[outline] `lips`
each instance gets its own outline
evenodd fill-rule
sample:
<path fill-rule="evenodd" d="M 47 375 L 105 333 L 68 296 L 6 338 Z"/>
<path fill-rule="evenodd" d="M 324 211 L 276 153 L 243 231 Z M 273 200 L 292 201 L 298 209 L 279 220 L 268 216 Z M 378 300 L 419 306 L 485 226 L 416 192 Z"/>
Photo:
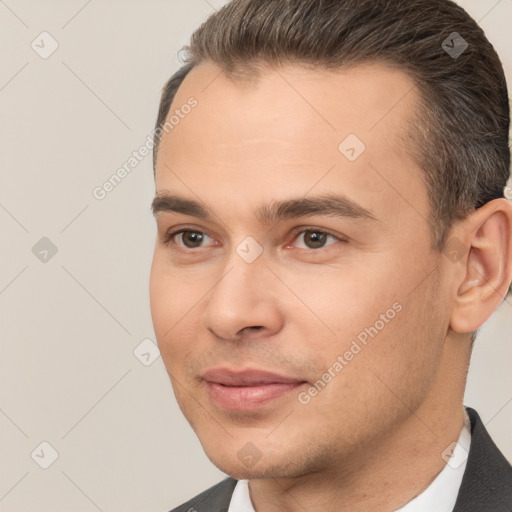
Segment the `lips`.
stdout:
<path fill-rule="evenodd" d="M 250 369 L 239 372 L 235 372 L 222 368 L 206 370 L 202 375 L 206 383 L 208 394 L 211 401 L 221 408 L 237 411 L 248 411 L 260 408 L 283 397 L 306 383 L 303 379 L 285 376 L 265 371 Z"/>

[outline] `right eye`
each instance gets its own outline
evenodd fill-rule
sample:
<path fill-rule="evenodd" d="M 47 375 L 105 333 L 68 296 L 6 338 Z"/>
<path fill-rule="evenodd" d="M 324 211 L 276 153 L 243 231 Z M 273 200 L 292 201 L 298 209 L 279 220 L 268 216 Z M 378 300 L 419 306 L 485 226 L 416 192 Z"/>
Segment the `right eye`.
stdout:
<path fill-rule="evenodd" d="M 173 231 L 167 231 L 163 240 L 164 245 L 169 245 L 172 243 L 176 244 L 180 247 L 186 249 L 194 249 L 203 247 L 202 242 L 211 237 L 202 231 L 189 229 L 180 229 Z"/>

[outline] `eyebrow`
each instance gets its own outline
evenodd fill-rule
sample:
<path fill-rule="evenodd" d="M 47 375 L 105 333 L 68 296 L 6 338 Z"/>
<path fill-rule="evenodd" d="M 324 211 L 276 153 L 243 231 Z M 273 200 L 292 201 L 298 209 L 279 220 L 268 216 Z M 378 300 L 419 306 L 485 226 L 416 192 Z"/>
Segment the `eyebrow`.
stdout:
<path fill-rule="evenodd" d="M 269 224 L 275 221 L 316 215 L 334 217 L 358 219 L 377 220 L 372 212 L 344 196 L 335 194 L 324 194 L 319 196 L 307 198 L 294 198 L 282 201 L 272 201 L 258 209 L 256 213 L 257 219 L 263 224 Z M 157 194 L 152 203 L 152 211 L 155 216 L 161 213 L 178 213 L 195 217 L 206 220 L 212 220 L 213 216 L 208 209 L 199 202 L 176 195 L 163 194 Z"/>

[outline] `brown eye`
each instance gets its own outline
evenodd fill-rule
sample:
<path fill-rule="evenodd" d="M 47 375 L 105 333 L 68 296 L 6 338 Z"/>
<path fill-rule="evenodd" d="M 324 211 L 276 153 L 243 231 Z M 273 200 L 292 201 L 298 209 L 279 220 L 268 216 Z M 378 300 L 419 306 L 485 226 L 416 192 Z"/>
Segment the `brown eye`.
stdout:
<path fill-rule="evenodd" d="M 171 229 L 166 232 L 162 239 L 162 243 L 170 249 L 185 252 L 197 249 L 205 249 L 209 247 L 214 247 L 219 245 L 213 237 L 202 231 L 191 227 L 185 227 L 181 229 Z"/>
<path fill-rule="evenodd" d="M 325 243 L 330 239 L 337 241 L 336 237 L 327 233 L 317 230 L 307 230 L 302 232 L 298 234 L 297 240 L 302 239 L 303 248 L 308 249 L 320 249 L 330 244 Z"/>
<path fill-rule="evenodd" d="M 306 245 L 310 248 L 314 249 L 323 247 L 328 236 L 324 233 L 314 232 L 307 232 L 304 236 L 304 240 Z"/>
<path fill-rule="evenodd" d="M 197 231 L 183 231 L 174 235 L 181 235 L 181 239 L 184 246 L 188 248 L 195 248 L 200 247 L 206 235 L 204 233 Z"/>

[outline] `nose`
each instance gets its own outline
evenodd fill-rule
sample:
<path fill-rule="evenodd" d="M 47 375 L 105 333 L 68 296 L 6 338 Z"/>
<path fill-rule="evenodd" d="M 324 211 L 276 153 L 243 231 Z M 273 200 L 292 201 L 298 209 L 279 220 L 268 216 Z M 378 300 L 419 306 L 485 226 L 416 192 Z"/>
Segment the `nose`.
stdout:
<path fill-rule="evenodd" d="M 275 277 L 266 266 L 264 259 L 260 257 L 256 262 L 248 263 L 241 259 L 238 255 L 234 254 L 225 267 L 223 275 L 206 298 L 206 305 L 202 315 L 203 326 L 212 332 L 220 339 L 234 341 L 242 339 L 262 339 L 279 332 L 283 324 L 283 313 L 280 309 L 277 295 L 279 291 Z"/>

